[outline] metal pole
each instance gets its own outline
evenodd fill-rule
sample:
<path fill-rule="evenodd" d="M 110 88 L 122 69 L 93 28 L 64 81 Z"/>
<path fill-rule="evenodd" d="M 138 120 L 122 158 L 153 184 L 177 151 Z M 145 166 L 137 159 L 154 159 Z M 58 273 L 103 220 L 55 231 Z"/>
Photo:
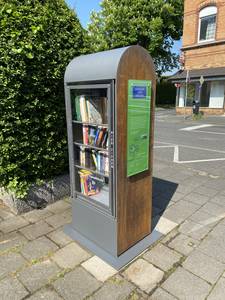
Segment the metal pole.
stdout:
<path fill-rule="evenodd" d="M 188 90 L 188 86 L 189 74 L 189 70 L 187 70 L 186 81 L 186 87 L 185 91 L 186 89 L 185 94 L 185 99 L 184 103 L 185 101 L 184 106 L 184 121 L 186 118 L 186 108 L 187 102 Z"/>

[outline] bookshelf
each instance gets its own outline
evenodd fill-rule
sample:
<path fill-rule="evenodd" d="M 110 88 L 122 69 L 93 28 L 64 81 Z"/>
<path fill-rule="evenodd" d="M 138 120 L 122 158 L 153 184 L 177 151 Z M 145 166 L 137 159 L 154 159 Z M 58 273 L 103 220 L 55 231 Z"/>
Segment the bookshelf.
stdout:
<path fill-rule="evenodd" d="M 82 142 L 74 142 L 75 145 L 82 147 L 82 146 L 86 148 L 93 149 L 101 151 L 108 152 L 108 150 L 106 149 L 91 145 L 80 143 Z"/>
<path fill-rule="evenodd" d="M 151 226 L 152 200 L 152 175 L 154 106 L 156 79 L 153 62 L 147 51 L 139 46 L 132 46 L 78 57 L 71 61 L 66 70 L 65 77 L 65 96 L 67 123 L 72 209 L 72 223 L 65 227 L 65 232 L 82 245 L 90 250 L 117 269 L 121 268 L 144 250 L 158 238 L 157 234 L 152 235 Z"/>
<path fill-rule="evenodd" d="M 80 124 L 92 126 L 97 127 L 99 126 L 99 124 L 93 123 L 84 122 L 80 121 L 73 120 L 72 122 L 76 124 Z M 102 127 L 108 128 L 108 124 L 101 124 L 101 128 Z"/>
<path fill-rule="evenodd" d="M 108 146 L 109 137 L 108 110 L 109 112 L 107 93 L 107 87 L 101 86 L 103 87 L 96 86 L 96 88 L 88 89 L 73 89 L 71 92 L 71 107 L 72 117 L 74 148 L 74 155 L 75 159 L 74 163 L 76 183 L 76 194 L 91 202 L 96 201 L 94 203 L 107 209 L 110 209 L 109 192 L 109 179 L 110 175 L 109 168 L 109 144 Z"/>

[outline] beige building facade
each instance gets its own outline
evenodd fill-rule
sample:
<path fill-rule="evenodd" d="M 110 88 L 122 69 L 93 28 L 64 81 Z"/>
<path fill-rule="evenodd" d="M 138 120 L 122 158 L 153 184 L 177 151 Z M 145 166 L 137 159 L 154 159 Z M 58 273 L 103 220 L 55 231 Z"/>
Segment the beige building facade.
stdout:
<path fill-rule="evenodd" d="M 200 102 L 200 110 L 207 114 L 225 114 L 225 108 L 224 98 L 225 90 L 225 1 L 219 0 L 209 0 L 205 1 L 199 0 L 184 0 L 184 26 L 183 33 L 182 60 L 183 68 L 171 78 L 177 87 L 177 100 L 176 107 L 177 113 L 184 113 L 185 107 L 187 112 L 192 110 L 193 101 Z"/>

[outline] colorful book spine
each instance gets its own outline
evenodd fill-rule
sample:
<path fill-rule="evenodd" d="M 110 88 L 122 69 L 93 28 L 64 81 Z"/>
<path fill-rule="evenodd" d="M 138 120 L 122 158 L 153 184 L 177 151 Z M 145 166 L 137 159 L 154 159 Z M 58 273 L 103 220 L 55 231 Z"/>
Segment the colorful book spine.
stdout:
<path fill-rule="evenodd" d="M 108 137 L 106 142 L 106 149 L 109 149 L 109 140 L 110 140 L 109 136 Z M 109 134 L 108 134 L 109 135 Z"/>
<path fill-rule="evenodd" d="M 96 170 L 98 166 L 97 163 L 96 155 L 95 151 L 92 151 L 92 156 L 95 166 Z"/>
<path fill-rule="evenodd" d="M 96 142 L 96 146 L 100 147 L 101 145 L 101 144 L 103 137 L 104 133 L 104 129 L 102 128 L 100 128 L 100 131 Z"/>
<path fill-rule="evenodd" d="M 108 131 L 105 131 L 105 132 L 102 143 L 102 147 L 105 148 L 106 148 L 108 136 Z"/>
<path fill-rule="evenodd" d="M 85 148 L 81 146 L 80 149 L 80 165 L 85 166 Z"/>
<path fill-rule="evenodd" d="M 84 96 L 80 96 L 80 112 L 82 120 L 82 122 L 88 122 L 88 116 L 87 107 L 86 100 Z"/>
<path fill-rule="evenodd" d="M 97 142 L 100 131 L 100 128 L 98 128 L 96 132 L 95 138 L 94 141 L 94 145 L 97 146 Z"/>
<path fill-rule="evenodd" d="M 90 127 L 89 134 L 89 145 L 94 145 L 95 137 L 96 133 L 96 129 L 92 127 Z"/>
<path fill-rule="evenodd" d="M 89 138 L 88 135 L 88 126 L 84 125 L 83 126 L 83 144 L 88 145 Z"/>
<path fill-rule="evenodd" d="M 100 173 L 100 166 L 101 162 L 100 153 L 97 153 L 97 169 Z"/>
<path fill-rule="evenodd" d="M 75 97 L 74 102 L 74 117 L 76 121 L 82 121 L 80 109 L 80 97 L 76 96 L 78 97 Z"/>

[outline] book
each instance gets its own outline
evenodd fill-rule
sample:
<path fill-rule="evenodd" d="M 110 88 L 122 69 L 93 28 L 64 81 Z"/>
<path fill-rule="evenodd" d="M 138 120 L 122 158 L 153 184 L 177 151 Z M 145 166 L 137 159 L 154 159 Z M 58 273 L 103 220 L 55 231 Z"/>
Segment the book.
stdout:
<path fill-rule="evenodd" d="M 82 176 L 80 176 L 80 180 L 81 192 L 82 193 L 84 194 L 85 193 L 84 186 L 84 180 Z"/>
<path fill-rule="evenodd" d="M 87 150 L 87 159 L 88 167 L 93 170 L 97 169 L 96 168 L 92 153 L 92 151 L 91 150 Z"/>
<path fill-rule="evenodd" d="M 107 98 L 105 97 L 100 99 L 102 100 L 102 122 L 105 124 L 109 123 L 108 122 L 108 117 L 107 119 L 108 113 L 107 108 L 108 110 L 107 103 Z"/>
<path fill-rule="evenodd" d="M 100 172 L 101 158 L 99 151 L 97 154 L 97 171 Z"/>
<path fill-rule="evenodd" d="M 104 133 L 105 129 L 101 128 L 100 129 L 96 143 L 96 146 L 100 147 L 101 145 L 102 140 Z"/>
<path fill-rule="evenodd" d="M 89 125 L 83 125 L 82 129 L 83 135 L 83 144 L 93 146 L 104 148 L 108 147 L 107 146 L 108 140 L 108 131 L 106 128 L 98 127 L 96 130 L 96 128 Z"/>
<path fill-rule="evenodd" d="M 97 164 L 96 151 L 92 150 L 92 157 L 94 162 L 95 168 L 96 170 L 98 165 Z"/>
<path fill-rule="evenodd" d="M 95 138 L 94 141 L 94 145 L 97 146 L 97 144 L 98 136 L 100 132 L 100 128 L 98 128 L 96 132 Z"/>
<path fill-rule="evenodd" d="M 108 136 L 108 131 L 105 131 L 104 138 L 103 136 L 102 145 L 101 143 L 102 148 L 106 148 Z"/>
<path fill-rule="evenodd" d="M 80 121 L 87 123 L 90 122 L 88 123 L 103 124 L 101 123 L 107 124 L 108 120 L 107 115 L 108 113 L 107 108 L 108 110 L 107 102 L 108 102 L 106 97 L 102 97 L 96 98 L 97 97 L 90 98 L 92 97 L 86 97 L 83 95 L 75 97 L 74 102 L 73 112 L 75 120 Z"/>
<path fill-rule="evenodd" d="M 96 133 L 96 129 L 94 127 L 90 127 L 89 132 L 89 145 L 94 145 L 95 137 Z"/>
<path fill-rule="evenodd" d="M 83 125 L 83 144 L 88 145 L 89 140 L 88 131 L 88 126 L 87 125 Z"/>
<path fill-rule="evenodd" d="M 80 149 L 80 165 L 85 166 L 85 148 L 81 146 Z"/>
<path fill-rule="evenodd" d="M 89 171 L 83 169 L 78 172 L 80 176 L 80 183 L 81 193 L 82 193 L 87 196 L 96 195 L 100 190 L 99 186 L 97 182 L 93 177 L 93 173 Z"/>
<path fill-rule="evenodd" d="M 91 123 L 102 124 L 103 120 L 103 110 L 102 101 L 99 99 L 95 99 L 89 98 L 88 100 L 87 98 L 87 103 L 88 119 L 89 123 Z"/>
<path fill-rule="evenodd" d="M 109 136 L 108 136 L 106 144 L 106 149 L 110 148 L 109 147 L 109 140 L 110 140 Z"/>
<path fill-rule="evenodd" d="M 81 119 L 80 104 L 80 97 L 78 96 L 76 96 L 74 100 L 73 114 L 73 118 L 77 121 L 81 121 L 83 119 Z"/>
<path fill-rule="evenodd" d="M 87 107 L 86 98 L 84 96 L 80 96 L 80 111 L 82 122 L 87 122 L 89 121 L 88 116 Z"/>
<path fill-rule="evenodd" d="M 100 158 L 101 156 L 100 160 L 101 164 L 100 162 L 100 171 L 101 173 L 105 173 L 105 153 L 104 152 L 100 152 Z"/>
<path fill-rule="evenodd" d="M 96 180 L 93 179 L 93 176 L 89 175 L 87 178 L 88 192 L 88 196 L 90 196 L 98 194 L 100 190 L 99 187 L 99 186 Z"/>

